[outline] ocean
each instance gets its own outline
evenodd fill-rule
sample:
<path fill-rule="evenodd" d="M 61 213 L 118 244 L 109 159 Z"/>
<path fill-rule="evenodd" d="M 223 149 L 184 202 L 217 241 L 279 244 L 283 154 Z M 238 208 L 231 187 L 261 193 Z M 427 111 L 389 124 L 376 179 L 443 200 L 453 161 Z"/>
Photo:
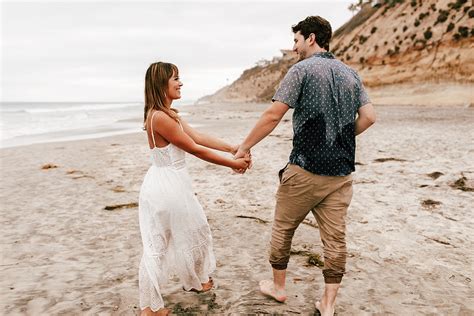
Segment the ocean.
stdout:
<path fill-rule="evenodd" d="M 39 143 L 86 139 L 138 132 L 142 130 L 143 102 L 0 102 L 0 148 L 11 147 Z M 179 100 L 173 103 L 174 107 L 181 108 L 180 115 L 186 115 L 184 108 L 195 103 L 192 100 Z"/>

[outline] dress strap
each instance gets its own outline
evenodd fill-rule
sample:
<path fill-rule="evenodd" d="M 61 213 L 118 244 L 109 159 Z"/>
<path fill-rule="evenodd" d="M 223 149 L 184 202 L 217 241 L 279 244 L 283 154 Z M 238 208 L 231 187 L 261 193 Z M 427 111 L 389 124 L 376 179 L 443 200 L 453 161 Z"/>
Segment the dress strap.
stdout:
<path fill-rule="evenodd" d="M 155 113 L 156 115 L 156 110 L 152 115 L 150 125 L 152 137 L 153 142 L 153 146 L 154 148 L 156 147 L 154 135 L 153 126 L 153 120 Z"/>

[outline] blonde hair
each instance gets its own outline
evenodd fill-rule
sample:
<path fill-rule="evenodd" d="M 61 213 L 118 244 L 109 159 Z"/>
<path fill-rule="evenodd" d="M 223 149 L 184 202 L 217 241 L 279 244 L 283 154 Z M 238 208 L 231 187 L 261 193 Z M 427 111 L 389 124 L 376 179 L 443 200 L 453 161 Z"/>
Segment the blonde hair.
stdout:
<path fill-rule="evenodd" d="M 143 129 L 147 130 L 147 117 L 151 110 L 162 111 L 178 122 L 179 122 L 178 110 L 170 107 L 167 107 L 165 102 L 169 79 L 174 75 L 172 74 L 178 75 L 178 69 L 174 64 L 162 62 L 158 62 L 151 64 L 147 70 L 145 78 L 145 89 L 144 122 Z"/>

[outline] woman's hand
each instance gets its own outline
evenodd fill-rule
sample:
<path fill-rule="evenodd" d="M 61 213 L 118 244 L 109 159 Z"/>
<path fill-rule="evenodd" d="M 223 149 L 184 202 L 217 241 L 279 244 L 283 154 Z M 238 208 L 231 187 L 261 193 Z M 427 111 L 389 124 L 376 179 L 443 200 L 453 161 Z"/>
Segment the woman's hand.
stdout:
<path fill-rule="evenodd" d="M 251 162 L 251 158 L 248 154 L 244 156 L 245 157 L 235 159 L 234 161 L 234 165 L 232 168 L 232 169 L 237 170 L 246 170 L 249 166 Z"/>

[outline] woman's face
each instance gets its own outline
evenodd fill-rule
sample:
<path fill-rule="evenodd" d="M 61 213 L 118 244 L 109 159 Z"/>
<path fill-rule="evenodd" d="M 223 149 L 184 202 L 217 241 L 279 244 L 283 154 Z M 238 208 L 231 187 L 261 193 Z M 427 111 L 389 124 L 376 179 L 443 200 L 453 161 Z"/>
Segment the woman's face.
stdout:
<path fill-rule="evenodd" d="M 170 78 L 168 82 L 168 86 L 167 97 L 171 100 L 181 99 L 181 92 L 180 90 L 182 85 L 183 85 L 180 80 L 178 75 L 174 72 L 171 78 Z"/>

